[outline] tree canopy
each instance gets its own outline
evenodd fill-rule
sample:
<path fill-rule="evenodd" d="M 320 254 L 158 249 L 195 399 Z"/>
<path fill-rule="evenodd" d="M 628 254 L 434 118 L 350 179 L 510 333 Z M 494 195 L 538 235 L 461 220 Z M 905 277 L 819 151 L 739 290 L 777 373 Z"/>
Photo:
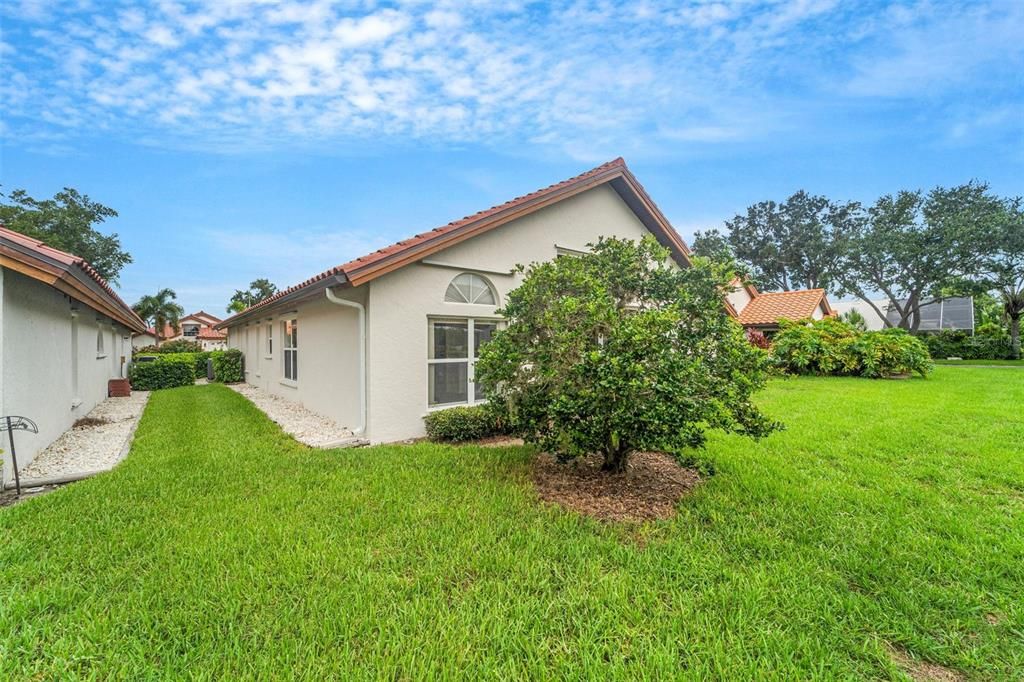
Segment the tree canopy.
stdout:
<path fill-rule="evenodd" d="M 873 306 L 883 320 L 887 315 L 872 302 L 872 293 L 881 292 L 888 301 L 889 309 L 897 311 L 899 316 L 896 326 L 916 331 L 920 320 L 920 308 L 941 298 L 966 292 L 970 279 L 980 276 L 995 231 L 1003 214 L 1003 203 L 982 183 L 972 182 L 949 188 L 937 187 L 926 194 L 919 191 L 902 191 L 895 195 L 883 195 L 868 210 L 865 220 L 859 221 L 842 264 L 839 292 L 853 294 Z"/>
<path fill-rule="evenodd" d="M 123 249 L 116 233 L 106 235 L 96 230 L 93 226 L 118 215 L 115 210 L 92 200 L 74 189 L 66 187 L 51 199 L 39 200 L 33 198 L 24 190 L 15 190 L 6 195 L 0 203 L 0 221 L 5 227 L 42 241 L 49 246 L 84 258 L 108 282 L 116 283 L 123 267 L 132 261 L 131 255 Z"/>
<path fill-rule="evenodd" d="M 232 313 L 237 313 L 268 298 L 277 292 L 277 287 L 266 278 L 260 278 L 251 282 L 247 290 L 235 290 L 227 307 L 227 312 Z"/>
<path fill-rule="evenodd" d="M 801 190 L 781 203 L 761 201 L 725 223 L 725 234 L 715 229 L 695 233 L 694 252 L 724 262 L 733 257 L 738 273 L 749 277 L 763 290 L 784 290 L 803 288 L 823 288 L 836 295 L 853 294 L 870 305 L 889 327 L 888 310 L 898 311 L 896 326 L 916 331 L 920 322 L 920 308 L 941 298 L 979 292 L 978 285 L 996 287 L 992 282 L 1005 276 L 1006 255 L 993 259 L 996 239 L 1009 243 L 1000 225 L 1013 225 L 1013 211 L 983 183 L 971 182 L 957 186 L 923 191 L 903 191 L 883 196 L 867 208 L 856 202 L 836 202 Z M 881 306 L 874 303 L 880 294 L 887 300 Z"/>
<path fill-rule="evenodd" d="M 145 321 L 154 327 L 157 345 L 159 345 L 164 328 L 170 325 L 175 331 L 179 329 L 180 318 L 184 315 L 184 309 L 176 302 L 176 294 L 172 289 L 164 288 L 153 295 L 145 295 L 137 303 L 132 306 L 134 311 Z"/>
<path fill-rule="evenodd" d="M 699 256 L 690 268 L 678 268 L 668 260 L 668 252 L 650 237 L 640 242 L 601 238 L 587 255 L 563 257 L 524 268 L 523 284 L 509 294 L 502 314 L 509 323 L 482 350 L 475 371 L 492 408 L 523 438 L 566 459 L 594 452 L 602 453 L 606 470 L 623 470 L 632 451 L 650 449 L 674 452 L 704 444 L 706 429 L 717 428 L 761 438 L 778 427 L 751 402 L 751 395 L 766 383 L 767 355 L 747 342 L 741 327 L 724 312 L 723 295 L 732 272 Z"/>
<path fill-rule="evenodd" d="M 837 280 L 848 237 L 855 227 L 859 213 L 859 204 L 833 202 L 822 196 L 812 195 L 800 190 L 781 203 L 763 201 L 749 207 L 745 214 L 739 214 L 725 223 L 725 235 L 715 229 L 698 233 L 694 245 L 695 253 L 720 260 L 730 255 L 736 259 L 740 272 L 751 277 L 758 286 L 767 290 L 790 290 L 808 288 L 831 288 Z"/>
<path fill-rule="evenodd" d="M 1020 321 L 1024 313 L 1024 203 L 1019 197 L 1005 202 L 1004 211 L 996 227 L 992 232 L 992 247 L 987 255 L 983 266 L 986 285 L 997 293 L 1002 304 L 1003 313 L 1008 321 L 1010 328 L 1012 356 L 1018 360 L 1021 356 Z"/>

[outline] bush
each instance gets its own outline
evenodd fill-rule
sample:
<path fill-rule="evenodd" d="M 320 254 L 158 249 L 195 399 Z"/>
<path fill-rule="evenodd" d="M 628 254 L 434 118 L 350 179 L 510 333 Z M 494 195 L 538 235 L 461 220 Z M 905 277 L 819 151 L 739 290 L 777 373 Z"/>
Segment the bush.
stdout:
<path fill-rule="evenodd" d="M 428 436 L 432 439 L 438 441 L 457 442 L 480 439 L 505 433 L 495 414 L 484 405 L 448 408 L 430 413 L 423 418 Z"/>
<path fill-rule="evenodd" d="M 763 331 L 755 329 L 747 329 L 745 332 L 747 340 L 752 345 L 763 350 L 767 350 L 771 348 L 771 343 Z"/>
<path fill-rule="evenodd" d="M 948 330 L 932 333 L 923 333 L 918 336 L 927 346 L 932 357 L 939 358 L 959 357 L 965 359 L 1008 359 L 1012 357 L 1012 347 L 1009 335 L 998 325 L 980 325 L 973 336 L 969 332 L 957 330 Z"/>
<path fill-rule="evenodd" d="M 587 254 L 534 264 L 522 269 L 525 275 L 519 287 L 508 294 L 502 313 L 508 325 L 483 346 L 473 372 L 491 406 L 515 434 L 564 460 L 600 452 L 605 471 L 623 472 L 633 452 L 653 450 L 675 453 L 703 445 L 709 428 L 762 438 L 780 427 L 761 412 L 750 398 L 768 380 L 768 354 L 749 345 L 741 327 L 724 312 L 722 294 L 735 274 L 729 266 L 697 257 L 689 268 L 676 268 L 669 260 L 669 252 L 650 237 L 639 242 L 600 238 Z"/>
<path fill-rule="evenodd" d="M 155 390 L 192 385 L 195 381 L 194 363 L 191 358 L 162 356 L 151 362 L 136 362 L 132 363 L 129 375 L 131 385 L 134 390 Z"/>
<path fill-rule="evenodd" d="M 230 349 L 223 351 L 213 351 L 209 353 L 213 366 L 214 380 L 223 383 L 237 383 L 243 381 L 243 355 L 241 351 L 236 349 Z"/>
<path fill-rule="evenodd" d="M 820 320 L 780 321 L 780 330 L 772 340 L 772 357 L 776 364 L 785 371 L 801 374 L 846 375 L 858 373 L 859 363 L 854 346 L 859 333 L 850 325 L 833 317 Z"/>
<path fill-rule="evenodd" d="M 196 377 L 207 377 L 207 361 L 211 355 L 212 351 L 201 351 L 199 352 L 163 353 L 156 357 L 186 360 L 193 364 L 194 372 Z"/>
<path fill-rule="evenodd" d="M 878 378 L 916 372 L 924 376 L 932 369 L 928 348 L 920 340 L 901 329 L 888 329 L 880 331 L 859 331 L 850 324 L 834 318 L 827 318 L 822 320 L 780 321 L 780 332 L 773 338 L 772 357 L 777 366 L 785 371 L 799 374 L 848 375 Z"/>
<path fill-rule="evenodd" d="M 203 352 L 202 346 L 199 342 L 191 341 L 184 339 L 176 339 L 178 340 L 168 341 L 159 346 L 158 351 L 162 353 L 196 353 Z"/>
<path fill-rule="evenodd" d="M 861 376 L 872 378 L 881 378 L 915 372 L 925 377 L 932 368 L 931 358 L 924 343 L 903 329 L 887 329 L 879 331 L 861 333 L 855 345 L 855 349 L 859 362 Z"/>

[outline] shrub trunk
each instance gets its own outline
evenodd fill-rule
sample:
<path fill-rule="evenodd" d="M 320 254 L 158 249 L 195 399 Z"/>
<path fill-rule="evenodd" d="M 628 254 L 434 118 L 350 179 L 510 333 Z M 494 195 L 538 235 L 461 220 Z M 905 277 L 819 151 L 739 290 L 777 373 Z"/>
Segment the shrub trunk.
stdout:
<path fill-rule="evenodd" d="M 626 471 L 626 466 L 630 460 L 630 456 L 634 452 L 628 447 L 622 446 L 618 446 L 604 450 L 604 462 L 601 466 L 601 470 L 610 473 L 621 473 Z"/>

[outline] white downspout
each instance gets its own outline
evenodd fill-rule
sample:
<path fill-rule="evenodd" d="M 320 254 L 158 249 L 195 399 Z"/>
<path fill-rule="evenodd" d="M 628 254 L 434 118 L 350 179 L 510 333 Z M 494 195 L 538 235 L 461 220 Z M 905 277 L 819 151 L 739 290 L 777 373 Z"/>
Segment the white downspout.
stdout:
<path fill-rule="evenodd" d="M 363 435 L 366 429 L 367 405 L 366 370 L 366 314 L 365 307 L 360 303 L 340 298 L 335 295 L 329 286 L 325 290 L 327 299 L 332 303 L 356 309 L 358 316 L 358 334 L 360 405 L 360 425 L 353 431 L 353 435 Z"/>

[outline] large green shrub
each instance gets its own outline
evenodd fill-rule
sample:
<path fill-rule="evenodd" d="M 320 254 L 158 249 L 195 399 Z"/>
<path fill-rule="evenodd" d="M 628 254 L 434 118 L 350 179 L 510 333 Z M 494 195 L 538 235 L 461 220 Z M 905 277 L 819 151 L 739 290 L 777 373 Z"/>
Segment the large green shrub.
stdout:
<path fill-rule="evenodd" d="M 925 377 L 932 368 L 931 358 L 924 343 L 903 329 L 891 328 L 886 330 L 864 332 L 860 334 L 855 345 L 855 349 L 858 360 L 860 375 L 871 378 L 881 378 L 915 372 Z"/>
<path fill-rule="evenodd" d="M 968 359 L 1006 359 L 1012 357 L 1012 346 L 1009 334 L 1003 328 L 991 324 L 979 326 L 973 336 L 969 332 L 958 330 L 948 330 L 920 334 L 918 338 L 922 339 L 927 346 L 932 357 L 942 359 L 953 357 Z"/>
<path fill-rule="evenodd" d="M 880 378 L 916 372 L 924 376 L 932 369 L 928 348 L 920 340 L 901 329 L 888 329 L 880 331 L 860 331 L 848 323 L 834 318 L 820 320 L 780 321 L 780 330 L 773 339 L 771 354 L 773 360 L 780 369 L 796 374 L 847 375 Z"/>
<path fill-rule="evenodd" d="M 187 357 L 172 357 L 162 356 L 150 362 L 132 362 L 129 377 L 133 389 L 145 391 L 192 385 L 195 381 L 195 368 L 193 360 Z"/>
<path fill-rule="evenodd" d="M 601 238 L 587 254 L 530 265 L 520 286 L 509 293 L 503 313 L 508 325 L 483 346 L 474 372 L 489 401 L 513 433 L 564 459 L 600 452 L 606 471 L 622 471 L 634 451 L 655 450 L 677 453 L 704 444 L 708 428 L 757 437 L 764 436 L 780 428 L 752 402 L 752 395 L 767 383 L 768 354 L 747 342 L 742 328 L 726 315 L 722 295 L 733 275 L 729 268 L 695 257 L 692 267 L 678 268 L 669 260 L 669 252 L 650 237 L 639 242 Z"/>
<path fill-rule="evenodd" d="M 502 434 L 504 430 L 494 412 L 483 405 L 455 407 L 432 412 L 424 417 L 425 427 L 428 435 L 432 440 L 458 442 L 479 439 Z"/>
<path fill-rule="evenodd" d="M 207 360 L 211 355 L 211 351 L 201 351 L 199 352 L 163 353 L 156 357 L 159 357 L 186 360 L 193 364 L 194 372 L 196 377 L 207 377 Z"/>
<path fill-rule="evenodd" d="M 237 383 L 243 381 L 243 355 L 241 351 L 236 349 L 230 349 L 222 351 L 214 351 L 210 353 L 213 367 L 215 381 L 225 383 Z"/>
<path fill-rule="evenodd" d="M 858 373 L 858 360 L 854 346 L 859 332 L 849 324 L 833 317 L 815 321 L 805 320 L 797 321 L 780 320 L 780 331 L 773 337 L 771 352 L 775 363 L 786 371 L 803 374 L 845 375 Z"/>

